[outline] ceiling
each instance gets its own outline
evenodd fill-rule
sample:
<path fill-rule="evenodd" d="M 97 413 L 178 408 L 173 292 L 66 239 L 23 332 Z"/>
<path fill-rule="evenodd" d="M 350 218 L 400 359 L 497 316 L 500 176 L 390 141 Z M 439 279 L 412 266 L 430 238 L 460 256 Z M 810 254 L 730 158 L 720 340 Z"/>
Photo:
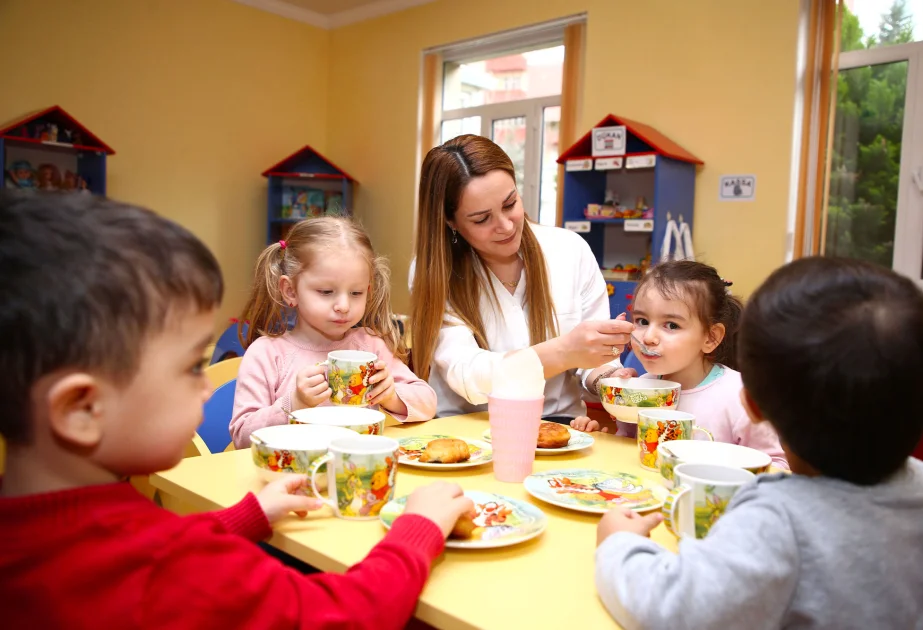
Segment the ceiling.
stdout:
<path fill-rule="evenodd" d="M 326 29 L 331 29 L 371 19 L 431 2 L 436 0 L 234 0 L 239 3 Z"/>

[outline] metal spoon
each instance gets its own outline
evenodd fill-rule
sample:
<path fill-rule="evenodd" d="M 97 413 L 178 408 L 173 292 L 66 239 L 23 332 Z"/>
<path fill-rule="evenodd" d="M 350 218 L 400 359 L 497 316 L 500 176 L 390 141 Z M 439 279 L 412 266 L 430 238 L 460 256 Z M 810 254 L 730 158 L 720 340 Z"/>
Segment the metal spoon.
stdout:
<path fill-rule="evenodd" d="M 636 337 L 634 333 L 631 333 L 630 337 L 633 343 L 636 344 L 643 354 L 650 356 L 661 357 L 661 353 L 649 347 Z"/>

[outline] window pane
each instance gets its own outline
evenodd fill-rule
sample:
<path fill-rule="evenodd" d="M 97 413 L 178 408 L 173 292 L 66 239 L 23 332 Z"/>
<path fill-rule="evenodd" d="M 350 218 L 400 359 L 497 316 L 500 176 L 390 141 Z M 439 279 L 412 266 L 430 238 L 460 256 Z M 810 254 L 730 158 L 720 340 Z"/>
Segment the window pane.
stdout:
<path fill-rule="evenodd" d="M 481 131 L 481 116 L 475 116 L 458 119 L 448 120 L 442 122 L 441 133 L 441 143 L 444 143 L 451 139 L 463 134 L 475 134 L 480 135 Z"/>
<path fill-rule="evenodd" d="M 836 122 L 830 180 L 830 195 L 824 251 L 826 255 L 861 258 L 892 268 L 907 72 L 907 61 L 842 70 L 838 77 Z"/>
<path fill-rule="evenodd" d="M 444 67 L 444 83 L 443 110 L 448 110 L 555 95 L 561 94 L 564 46 L 546 48 L 466 63 L 446 63 Z"/>
<path fill-rule="evenodd" d="M 923 40 L 923 0 L 845 0 L 841 35 L 841 51 L 846 51 L 898 44 Z"/>
<path fill-rule="evenodd" d="M 516 182 L 521 195 L 528 196 L 527 184 L 525 176 L 525 149 L 527 124 L 524 116 L 510 118 L 496 119 L 492 121 L 492 140 L 505 151 L 513 163 L 516 175 Z"/>
<path fill-rule="evenodd" d="M 555 225 L 557 217 L 557 184 L 558 166 L 556 162 L 559 154 L 558 142 L 560 117 L 560 106 L 544 107 L 542 126 L 542 140 L 540 196 L 539 222 L 544 225 Z"/>

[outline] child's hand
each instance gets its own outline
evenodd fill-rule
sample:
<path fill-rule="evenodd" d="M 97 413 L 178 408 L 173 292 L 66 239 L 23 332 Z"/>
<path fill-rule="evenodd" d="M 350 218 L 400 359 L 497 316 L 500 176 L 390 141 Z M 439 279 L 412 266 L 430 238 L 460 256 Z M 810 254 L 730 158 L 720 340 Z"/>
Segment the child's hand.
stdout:
<path fill-rule="evenodd" d="M 589 432 L 597 431 L 601 428 L 597 421 L 593 420 L 586 416 L 578 416 L 569 423 L 571 427 L 580 431 Z M 603 432 L 607 432 L 607 428 L 603 428 Z"/>
<path fill-rule="evenodd" d="M 464 496 L 462 488 L 458 484 L 441 481 L 437 481 L 429 485 L 418 488 L 408 496 L 405 507 L 404 514 L 416 514 L 427 518 L 435 523 L 441 530 L 446 539 L 460 517 L 474 509 L 472 500 Z"/>
<path fill-rule="evenodd" d="M 597 528 L 597 547 L 612 534 L 619 532 L 629 532 L 648 537 L 653 529 L 662 522 L 663 516 L 659 511 L 642 516 L 626 508 L 615 508 L 604 515 Z"/>
<path fill-rule="evenodd" d="M 257 498 L 269 523 L 273 524 L 292 512 L 303 518 L 307 515 L 307 511 L 319 509 L 324 503 L 318 499 L 299 493 L 308 481 L 306 475 L 288 475 L 284 478 L 274 481 L 268 484 L 257 494 Z"/>
<path fill-rule="evenodd" d="M 623 367 L 615 371 L 609 378 L 619 378 L 624 379 L 637 377 L 638 375 L 637 371 L 633 368 L 627 368 Z"/>
<path fill-rule="evenodd" d="M 386 363 L 382 361 L 377 361 L 374 367 L 375 371 L 369 379 L 369 383 L 372 388 L 368 395 L 368 401 L 370 405 L 378 404 L 396 412 L 394 406 L 395 400 L 399 401 L 396 394 L 393 377 Z"/>
<path fill-rule="evenodd" d="M 311 365 L 300 370 L 296 376 L 295 387 L 295 394 L 292 398 L 292 411 L 300 409 L 315 407 L 327 401 L 330 397 L 332 392 L 325 378 L 325 367 L 321 365 Z"/>

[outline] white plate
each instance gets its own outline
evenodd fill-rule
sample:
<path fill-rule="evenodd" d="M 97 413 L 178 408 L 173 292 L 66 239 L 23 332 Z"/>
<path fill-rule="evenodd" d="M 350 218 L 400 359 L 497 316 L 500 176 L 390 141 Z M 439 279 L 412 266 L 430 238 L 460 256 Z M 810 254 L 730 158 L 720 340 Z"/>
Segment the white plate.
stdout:
<path fill-rule="evenodd" d="M 571 438 L 566 446 L 558 448 L 546 448 L 536 447 L 536 453 L 543 455 L 555 455 L 582 450 L 590 447 L 594 444 L 595 439 L 587 433 L 579 431 L 569 427 L 566 427 L 571 434 Z M 482 434 L 482 438 L 486 441 L 491 442 L 491 436 L 489 428 Z"/>
<path fill-rule="evenodd" d="M 477 539 L 448 539 L 444 545 L 449 548 L 472 549 L 504 547 L 521 543 L 536 537 L 544 531 L 547 525 L 547 516 L 537 507 L 527 502 L 500 495 L 479 491 L 465 491 L 465 495 L 474 501 L 478 514 L 475 523 L 480 526 Z M 401 497 L 386 504 L 380 514 L 380 518 L 385 527 L 390 529 L 393 522 L 403 511 L 407 497 Z"/>
<path fill-rule="evenodd" d="M 483 465 L 492 461 L 492 447 L 484 441 L 457 436 L 447 435 L 422 435 L 403 438 L 399 439 L 400 448 L 398 458 L 399 464 L 433 470 L 449 470 L 465 468 Z M 471 456 L 469 460 L 457 463 L 428 463 L 419 462 L 417 458 L 425 448 L 426 444 L 435 439 L 460 439 L 468 444 Z"/>
<path fill-rule="evenodd" d="M 640 512 L 647 512 L 661 508 L 667 493 L 661 486 L 652 484 L 630 473 L 610 472 L 591 469 L 578 469 L 574 468 L 535 473 L 524 480 L 524 487 L 529 494 L 538 499 L 557 506 L 577 511 L 592 513 L 603 514 L 615 507 L 623 507 Z"/>

